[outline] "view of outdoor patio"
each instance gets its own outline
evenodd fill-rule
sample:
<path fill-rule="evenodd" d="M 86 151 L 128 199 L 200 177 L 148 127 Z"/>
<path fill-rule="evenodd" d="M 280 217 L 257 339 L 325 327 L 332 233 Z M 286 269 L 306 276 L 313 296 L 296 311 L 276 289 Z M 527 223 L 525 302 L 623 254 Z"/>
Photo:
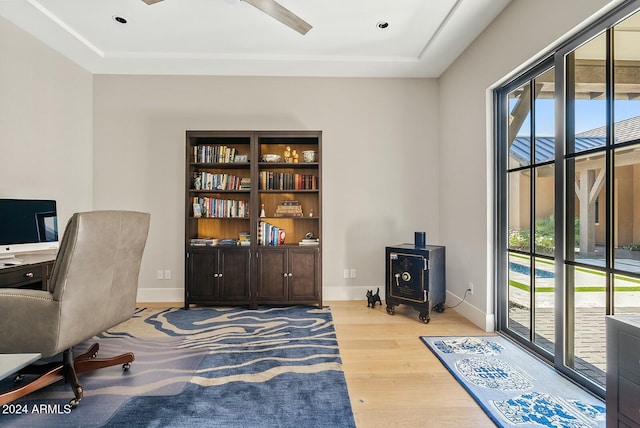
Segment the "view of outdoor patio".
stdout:
<path fill-rule="evenodd" d="M 606 316 L 640 312 L 640 47 L 640 12 L 620 17 L 572 42 L 498 91 L 504 110 L 499 110 L 502 153 L 496 158 L 503 172 L 499 179 L 499 240 L 501 247 L 498 259 L 500 330 L 523 341 L 533 351 L 551 360 L 583 385 L 603 396 L 606 384 Z"/>
<path fill-rule="evenodd" d="M 605 279 L 602 273 L 585 269 L 575 268 L 576 286 L 574 293 L 574 326 L 576 330 L 574 347 L 575 357 L 573 364 L 575 369 L 604 386 L 606 379 L 606 356 L 604 352 L 606 341 L 605 322 L 606 308 Z M 551 353 L 555 344 L 555 313 L 554 302 L 555 282 L 554 265 L 548 261 L 536 262 L 533 282 L 530 276 L 530 265 L 527 258 L 511 254 L 509 265 L 509 293 L 511 297 L 509 307 L 509 318 L 512 323 L 511 328 L 527 338 L 530 330 L 530 283 L 535 284 L 536 303 L 535 312 L 535 333 L 534 342 Z M 616 302 L 616 314 L 634 313 L 640 315 L 640 279 L 620 275 L 615 277 L 614 294 Z M 640 272 L 640 251 L 625 251 L 628 257 L 624 259 L 636 272 Z M 602 262 L 601 254 L 588 259 L 591 262 Z"/>

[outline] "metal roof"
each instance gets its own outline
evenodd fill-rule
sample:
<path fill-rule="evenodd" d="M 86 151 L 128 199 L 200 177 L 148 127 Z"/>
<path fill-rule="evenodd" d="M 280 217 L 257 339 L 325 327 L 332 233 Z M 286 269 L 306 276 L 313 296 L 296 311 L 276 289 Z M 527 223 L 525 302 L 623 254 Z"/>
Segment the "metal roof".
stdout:
<path fill-rule="evenodd" d="M 586 131 L 577 134 L 575 140 L 575 152 L 577 153 L 595 148 L 601 147 L 606 144 L 606 125 Z M 640 140 L 640 116 L 636 116 L 631 118 L 619 121 L 614 123 L 614 133 L 615 143 L 621 143 L 636 140 Z M 531 141 L 531 137 L 527 136 L 521 136 L 515 138 L 509 150 L 510 157 L 517 161 L 520 166 L 528 165 L 530 163 Z M 535 142 L 535 163 L 545 162 L 554 159 L 555 143 L 555 137 L 536 137 Z"/>
<path fill-rule="evenodd" d="M 615 122 L 614 125 L 614 134 L 615 142 L 618 143 L 640 139 L 640 116 L 636 116 L 631 118 Z M 606 134 L 606 126 L 602 126 L 597 128 L 579 133 L 576 135 L 579 137 L 604 137 Z"/>
<path fill-rule="evenodd" d="M 516 159 L 521 166 L 530 164 L 531 154 L 531 138 L 526 135 L 521 137 L 516 137 L 509 150 L 510 156 Z M 535 140 L 535 163 L 540 163 L 553 160 L 555 156 L 555 137 L 537 137 Z M 588 136 L 590 137 L 575 137 L 575 152 L 580 152 L 604 146 L 606 142 L 605 137 Z"/>

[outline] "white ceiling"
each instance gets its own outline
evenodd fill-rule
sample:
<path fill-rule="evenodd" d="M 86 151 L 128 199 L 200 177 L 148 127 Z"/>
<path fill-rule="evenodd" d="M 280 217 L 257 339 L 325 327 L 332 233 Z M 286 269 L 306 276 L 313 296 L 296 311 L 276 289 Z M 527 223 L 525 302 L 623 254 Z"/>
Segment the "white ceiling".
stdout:
<path fill-rule="evenodd" d="M 511 0 L 277 0 L 280 4 L 310 23 L 314 27 L 303 36 L 242 0 L 165 0 L 154 5 L 147 5 L 141 0 L 0 0 L 0 15 L 22 28 L 94 74 L 162 74 L 217 75 L 315 76 L 438 77 L 502 10 Z M 380 29 L 376 24 L 381 21 L 389 22 L 387 29 Z M 115 16 L 126 18 L 127 24 L 116 23 Z"/>

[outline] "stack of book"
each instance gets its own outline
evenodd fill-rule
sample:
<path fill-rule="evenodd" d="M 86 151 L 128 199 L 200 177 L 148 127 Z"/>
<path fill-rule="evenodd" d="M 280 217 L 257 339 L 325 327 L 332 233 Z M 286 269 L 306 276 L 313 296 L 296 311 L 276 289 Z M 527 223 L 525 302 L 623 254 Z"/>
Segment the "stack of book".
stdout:
<path fill-rule="evenodd" d="M 220 239 L 219 245 L 226 246 L 234 246 L 239 245 L 238 241 L 234 239 L 222 239 L 221 241 Z"/>
<path fill-rule="evenodd" d="M 319 239 L 315 238 L 303 238 L 299 243 L 300 246 L 318 246 L 319 244 Z"/>
<path fill-rule="evenodd" d="M 249 246 L 251 241 L 250 240 L 250 233 L 248 232 L 240 232 L 239 235 L 238 245 L 243 246 Z"/>
<path fill-rule="evenodd" d="M 302 206 L 298 204 L 298 201 L 290 200 L 288 201 L 282 201 L 280 205 L 278 205 L 274 216 L 277 217 L 302 217 L 303 213 Z"/>
<path fill-rule="evenodd" d="M 250 190 L 251 186 L 251 179 L 248 177 L 242 177 L 240 181 L 240 190 Z"/>
<path fill-rule="evenodd" d="M 212 238 L 192 238 L 190 241 L 190 245 L 193 246 L 214 246 L 218 245 L 219 241 L 218 239 Z"/>

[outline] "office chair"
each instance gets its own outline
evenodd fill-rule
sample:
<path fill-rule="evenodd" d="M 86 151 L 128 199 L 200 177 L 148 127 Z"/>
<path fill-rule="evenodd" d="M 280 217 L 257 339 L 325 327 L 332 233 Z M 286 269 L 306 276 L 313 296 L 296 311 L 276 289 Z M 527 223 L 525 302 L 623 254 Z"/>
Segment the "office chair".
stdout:
<path fill-rule="evenodd" d="M 95 211 L 74 214 L 67 224 L 46 290 L 0 289 L 0 353 L 40 353 L 44 358 L 61 354 L 61 359 L 47 363 L 37 362 L 18 372 L 17 382 L 25 375 L 38 375 L 34 380 L 23 385 L 19 381 L 14 389 L 0 394 L 0 405 L 8 403 L 62 379 L 71 385 L 75 398 L 70 401 L 71 407 L 76 407 L 84 395 L 77 374 L 91 370 L 121 364 L 126 371 L 135 358 L 132 352 L 109 358 L 96 358 L 99 347 L 96 343 L 87 351 L 74 357 L 75 346 L 132 317 L 135 309 L 140 266 L 149 228 L 149 214 L 129 211 Z"/>

